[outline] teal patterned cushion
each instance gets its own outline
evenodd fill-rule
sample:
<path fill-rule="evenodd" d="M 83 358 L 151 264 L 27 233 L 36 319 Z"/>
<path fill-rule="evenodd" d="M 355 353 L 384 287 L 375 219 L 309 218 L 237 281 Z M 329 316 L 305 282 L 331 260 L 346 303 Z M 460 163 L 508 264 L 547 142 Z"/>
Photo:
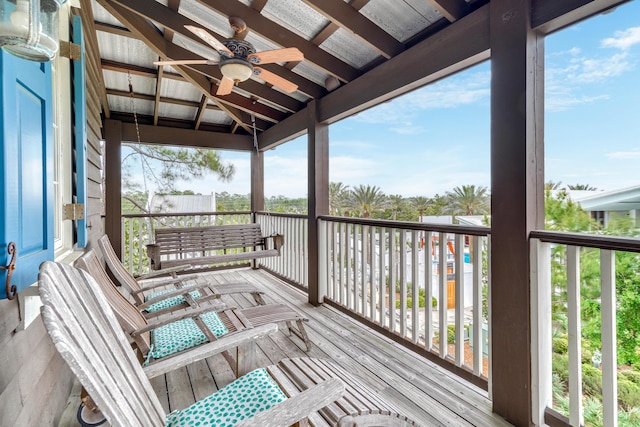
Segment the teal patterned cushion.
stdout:
<path fill-rule="evenodd" d="M 152 330 L 151 333 L 152 351 L 149 352 L 149 356 L 158 359 L 199 345 L 208 342 L 207 338 L 197 325 L 194 320 L 189 318 L 171 323 Z M 227 334 L 228 330 L 216 312 L 209 312 L 199 316 L 214 334 L 217 337 Z"/>
<path fill-rule="evenodd" d="M 153 312 L 167 308 L 173 307 L 177 305 L 183 304 L 185 301 L 183 296 L 174 296 L 152 304 L 148 306 L 145 310 L 148 312 Z M 175 290 L 176 289 L 169 289 L 152 293 L 146 296 L 145 297 L 145 302 L 149 300 Z M 193 299 L 197 299 L 201 297 L 201 294 L 197 291 L 193 291 L 189 293 Z M 189 283 L 184 285 L 184 287 L 189 287 L 195 285 L 195 283 Z"/>
<path fill-rule="evenodd" d="M 270 408 L 287 399 L 287 397 L 269 375 L 263 367 L 244 375 L 210 396 L 180 411 L 175 411 L 167 415 L 166 426 L 171 427 L 193 426 L 204 427 L 231 427 L 242 421 Z"/>

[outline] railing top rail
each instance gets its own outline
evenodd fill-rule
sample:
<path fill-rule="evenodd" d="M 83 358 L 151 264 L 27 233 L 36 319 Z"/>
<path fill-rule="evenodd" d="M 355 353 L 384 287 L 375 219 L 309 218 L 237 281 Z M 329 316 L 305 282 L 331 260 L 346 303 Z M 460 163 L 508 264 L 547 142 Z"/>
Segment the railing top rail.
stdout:
<path fill-rule="evenodd" d="M 268 216 L 281 217 L 290 218 L 307 219 L 309 215 L 303 214 L 286 213 L 278 212 L 257 211 L 256 214 L 261 215 Z"/>
<path fill-rule="evenodd" d="M 400 221 L 344 217 L 332 216 L 319 216 L 319 219 L 327 221 L 336 222 L 391 228 L 425 231 L 472 235 L 479 236 L 486 236 L 491 234 L 491 228 L 484 226 L 470 226 L 451 224 L 438 224 Z"/>
<path fill-rule="evenodd" d="M 152 213 L 130 214 L 122 214 L 121 217 L 126 218 L 146 218 L 163 217 L 186 216 L 196 216 L 219 215 L 249 215 L 253 212 L 249 211 L 241 211 L 219 212 L 214 211 L 212 212 L 191 212 L 169 213 Z"/>
<path fill-rule="evenodd" d="M 535 230 L 530 233 L 530 238 L 536 238 L 544 242 L 602 249 L 640 253 L 640 239 L 634 238 L 579 233 L 539 230 Z"/>

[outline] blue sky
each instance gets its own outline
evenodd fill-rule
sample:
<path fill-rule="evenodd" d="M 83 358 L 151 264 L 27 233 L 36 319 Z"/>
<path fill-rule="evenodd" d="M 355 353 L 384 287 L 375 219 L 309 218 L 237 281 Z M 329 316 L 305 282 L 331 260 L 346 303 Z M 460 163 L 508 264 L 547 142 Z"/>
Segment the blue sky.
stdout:
<path fill-rule="evenodd" d="M 588 184 L 604 191 L 639 185 L 640 145 L 640 1 L 636 0 L 608 14 L 598 16 L 548 36 L 545 42 L 545 180 L 573 184 Z M 487 62 L 334 124 L 330 126 L 330 180 L 352 186 L 363 184 L 376 185 L 385 193 L 407 196 L 443 194 L 457 186 L 471 184 L 490 187 L 489 125 L 490 93 L 490 64 Z M 265 196 L 306 197 L 306 135 L 265 153 Z M 204 182 L 183 184 L 178 187 L 203 193 L 218 192 L 249 194 L 249 155 L 221 151 L 222 159 L 236 164 L 237 174 L 231 183 L 223 183 L 212 177 Z"/>

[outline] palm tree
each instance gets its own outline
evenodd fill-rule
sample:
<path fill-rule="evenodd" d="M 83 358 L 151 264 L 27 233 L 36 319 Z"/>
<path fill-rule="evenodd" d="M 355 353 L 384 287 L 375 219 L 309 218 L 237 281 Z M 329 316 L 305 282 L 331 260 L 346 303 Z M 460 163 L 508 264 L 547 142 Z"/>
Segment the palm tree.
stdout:
<path fill-rule="evenodd" d="M 362 184 L 350 191 L 350 204 L 353 209 L 359 212 L 362 218 L 369 218 L 371 213 L 376 211 L 383 210 L 386 206 L 386 197 L 379 187 L 367 185 L 365 186 Z"/>
<path fill-rule="evenodd" d="M 398 211 L 401 209 L 405 202 L 405 200 L 403 196 L 398 194 L 394 195 L 389 195 L 388 198 L 388 206 L 392 211 L 392 220 L 396 220 Z"/>
<path fill-rule="evenodd" d="M 341 182 L 330 182 L 329 187 L 329 213 L 332 215 L 340 215 L 343 211 L 346 206 L 349 192 L 349 187 Z"/>
<path fill-rule="evenodd" d="M 419 222 L 422 222 L 425 211 L 431 206 L 431 202 L 429 198 L 422 196 L 411 197 L 411 204 L 413 208 L 419 211 Z"/>
<path fill-rule="evenodd" d="M 574 185 L 569 185 L 566 187 L 570 190 L 580 190 L 591 191 L 595 191 L 598 189 L 587 184 L 576 184 Z"/>
<path fill-rule="evenodd" d="M 448 192 L 446 195 L 448 203 L 448 209 L 452 215 L 479 215 L 488 214 L 490 210 L 490 197 L 487 192 L 487 188 L 483 186 L 476 187 L 475 185 L 462 185 L 464 186 L 454 188 L 452 192 Z"/>

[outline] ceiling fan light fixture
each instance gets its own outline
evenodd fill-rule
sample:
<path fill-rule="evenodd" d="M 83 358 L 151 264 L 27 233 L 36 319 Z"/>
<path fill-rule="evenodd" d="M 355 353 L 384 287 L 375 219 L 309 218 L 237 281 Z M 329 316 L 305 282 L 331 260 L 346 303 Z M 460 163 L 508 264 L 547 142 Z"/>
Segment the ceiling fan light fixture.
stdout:
<path fill-rule="evenodd" d="M 245 81 L 249 79 L 253 73 L 253 66 L 248 62 L 244 60 L 231 58 L 220 63 L 220 69 L 224 77 L 225 77 L 236 82 L 241 82 Z"/>

